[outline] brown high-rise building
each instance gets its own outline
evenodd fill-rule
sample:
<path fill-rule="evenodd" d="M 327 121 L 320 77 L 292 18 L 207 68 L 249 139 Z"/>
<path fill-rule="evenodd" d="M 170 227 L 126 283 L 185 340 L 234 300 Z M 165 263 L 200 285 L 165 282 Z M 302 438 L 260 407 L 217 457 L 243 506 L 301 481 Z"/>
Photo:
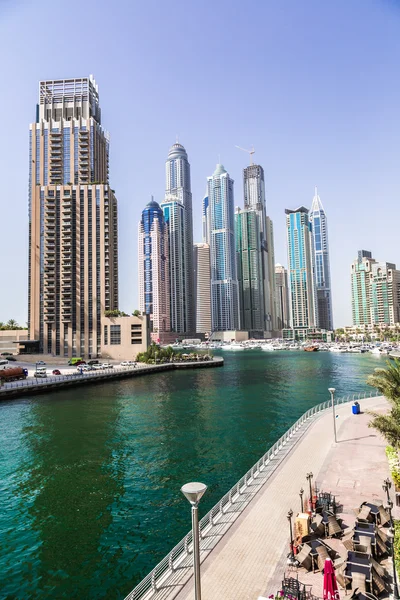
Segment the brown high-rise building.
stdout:
<path fill-rule="evenodd" d="M 118 308 L 118 241 L 117 202 L 108 180 L 109 137 L 102 127 L 97 85 L 91 76 L 87 78 L 43 81 L 39 84 L 39 103 L 35 122 L 30 127 L 29 196 L 29 291 L 28 324 L 30 340 L 38 340 L 41 352 L 64 356 L 97 356 L 101 350 L 101 318 L 105 311 Z"/>

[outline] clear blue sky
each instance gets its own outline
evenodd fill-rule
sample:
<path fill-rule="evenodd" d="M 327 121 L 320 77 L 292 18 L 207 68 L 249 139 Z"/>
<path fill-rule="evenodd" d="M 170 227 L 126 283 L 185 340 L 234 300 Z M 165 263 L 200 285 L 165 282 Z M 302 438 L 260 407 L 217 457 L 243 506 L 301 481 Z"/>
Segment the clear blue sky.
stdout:
<path fill-rule="evenodd" d="M 1 174 L 0 285 L 0 321 L 13 317 L 23 324 L 27 318 L 27 243 L 28 129 L 35 116 L 39 79 L 94 75 L 99 86 L 103 123 L 111 135 L 110 181 L 119 201 L 120 307 L 128 312 L 137 307 L 137 225 L 141 211 L 152 193 L 159 202 L 163 198 L 166 155 L 177 134 L 187 150 L 191 164 L 194 211 L 194 240 L 201 241 L 201 200 L 206 187 L 206 177 L 212 173 L 219 156 L 235 182 L 235 203 L 242 206 L 242 168 L 247 165 L 247 156 L 233 146 L 256 147 L 255 160 L 265 168 L 268 213 L 274 221 L 276 262 L 287 265 L 284 208 L 311 204 L 315 183 L 329 219 L 335 326 L 351 323 L 349 267 L 359 248 L 369 249 L 377 259 L 400 263 L 399 231 L 400 117 L 400 2 L 393 0 L 258 0 L 144 1 L 130 0 L 70 0 L 66 3 L 49 0 L 0 0 L 1 118 L 0 170 Z"/>

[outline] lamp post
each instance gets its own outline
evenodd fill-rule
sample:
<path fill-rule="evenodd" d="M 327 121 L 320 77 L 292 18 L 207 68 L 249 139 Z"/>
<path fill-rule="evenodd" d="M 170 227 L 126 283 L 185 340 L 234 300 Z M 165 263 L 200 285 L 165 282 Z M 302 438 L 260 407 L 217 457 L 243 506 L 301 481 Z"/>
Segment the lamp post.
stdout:
<path fill-rule="evenodd" d="M 312 486 L 312 482 L 313 474 L 314 473 L 311 472 L 307 473 L 306 478 L 308 480 L 309 484 L 309 500 L 311 512 L 313 509 L 313 503 Z"/>
<path fill-rule="evenodd" d="M 337 442 L 336 423 L 335 406 L 334 402 L 334 398 L 335 388 L 329 388 L 328 391 L 330 392 L 331 396 L 332 407 L 333 419 L 334 437 L 335 443 Z"/>
<path fill-rule="evenodd" d="M 192 516 L 192 526 L 193 548 L 193 562 L 194 578 L 195 600 L 201 600 L 200 566 L 200 556 L 199 533 L 198 510 L 198 505 L 200 500 L 208 488 L 205 484 L 197 482 L 190 482 L 181 487 L 181 491 L 190 503 L 192 508 L 191 512 Z"/>
<path fill-rule="evenodd" d="M 299 493 L 301 505 L 301 513 L 303 513 L 303 498 L 304 490 L 305 489 L 301 488 Z"/>
<path fill-rule="evenodd" d="M 287 518 L 289 522 L 290 534 L 290 560 L 292 561 L 294 560 L 293 541 L 293 533 L 292 524 L 293 510 L 291 509 L 288 511 Z"/>
<path fill-rule="evenodd" d="M 386 478 L 383 483 L 382 488 L 385 493 L 386 491 L 387 497 L 387 502 L 389 505 L 390 501 L 390 496 L 389 491 L 391 487 L 392 483 L 390 479 L 388 478 Z"/>

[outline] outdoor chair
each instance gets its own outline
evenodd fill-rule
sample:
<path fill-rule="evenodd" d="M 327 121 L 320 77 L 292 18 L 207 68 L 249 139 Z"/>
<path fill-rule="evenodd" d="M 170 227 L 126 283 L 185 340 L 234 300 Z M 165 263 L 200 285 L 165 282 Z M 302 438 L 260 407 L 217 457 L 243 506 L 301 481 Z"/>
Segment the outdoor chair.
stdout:
<path fill-rule="evenodd" d="M 332 516 L 328 516 L 328 533 L 329 537 L 340 536 L 344 533 L 339 523 L 334 515 L 330 515 Z"/>
<path fill-rule="evenodd" d="M 382 540 L 379 534 L 378 533 L 375 537 L 376 541 L 377 550 L 379 550 L 379 554 L 382 555 L 387 554 L 388 552 L 388 548 L 385 542 L 383 541 Z"/>
<path fill-rule="evenodd" d="M 325 528 L 323 524 L 323 517 L 319 514 L 317 514 L 313 519 L 311 523 L 311 528 L 316 535 L 323 536 L 325 533 Z"/>
<path fill-rule="evenodd" d="M 380 507 L 379 505 L 379 510 L 380 524 L 383 525 L 390 523 L 390 517 L 388 513 L 382 505 Z"/>
<path fill-rule="evenodd" d="M 337 581 L 340 586 L 345 590 L 345 594 L 347 594 L 347 584 L 348 582 L 345 576 L 346 563 L 342 562 L 338 567 L 335 562 L 335 572 Z"/>
<path fill-rule="evenodd" d="M 352 572 L 352 577 L 351 586 L 352 590 L 358 590 L 362 592 L 366 592 L 366 577 L 364 574 L 356 572 Z"/>
<path fill-rule="evenodd" d="M 321 545 L 315 550 L 317 550 L 318 558 L 317 557 L 318 567 L 319 571 L 323 571 L 326 559 L 330 558 L 326 547 Z"/>
<path fill-rule="evenodd" d="M 376 596 L 371 593 L 367 592 L 362 592 L 357 589 L 355 589 L 352 594 L 352 595 L 349 600 L 378 600 Z"/>
<path fill-rule="evenodd" d="M 361 522 L 372 522 L 371 509 L 371 508 L 365 505 L 363 505 L 360 510 L 357 516 L 357 520 Z"/>
<path fill-rule="evenodd" d="M 354 550 L 353 535 L 353 533 L 347 535 L 342 537 L 341 542 L 345 548 L 346 550 L 350 551 Z"/>
<path fill-rule="evenodd" d="M 383 579 L 387 579 L 388 577 L 388 573 L 386 569 L 381 565 L 372 557 L 371 558 L 371 563 L 373 568 L 378 575 Z"/>
<path fill-rule="evenodd" d="M 359 536 L 360 543 L 356 545 L 356 550 L 360 552 L 363 552 L 370 555 L 372 554 L 371 538 L 367 536 L 362 536 L 363 535 Z"/>
<path fill-rule="evenodd" d="M 282 582 L 282 589 L 284 598 L 290 598 L 298 600 L 306 600 L 306 592 L 304 584 L 300 583 L 297 579 L 293 578 L 286 578 L 286 576 Z"/>
<path fill-rule="evenodd" d="M 378 596 L 382 593 L 386 591 L 386 587 L 385 583 L 378 573 L 373 568 L 372 571 L 372 590 L 375 595 Z"/>
<path fill-rule="evenodd" d="M 303 544 L 303 546 L 300 552 L 296 555 L 296 559 L 300 566 L 304 567 L 307 571 L 311 570 L 313 564 L 312 562 L 312 558 L 310 555 L 311 549 L 307 544 Z"/>
<path fill-rule="evenodd" d="M 387 529 L 383 527 L 378 527 L 376 530 L 377 538 L 381 539 L 380 540 L 386 544 L 388 541 Z"/>

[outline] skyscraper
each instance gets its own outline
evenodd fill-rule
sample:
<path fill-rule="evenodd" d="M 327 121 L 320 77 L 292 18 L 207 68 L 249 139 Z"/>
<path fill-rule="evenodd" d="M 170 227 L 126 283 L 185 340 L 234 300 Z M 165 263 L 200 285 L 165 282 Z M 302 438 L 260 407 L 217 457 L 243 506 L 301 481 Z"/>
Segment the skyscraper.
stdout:
<path fill-rule="evenodd" d="M 193 233 L 192 200 L 190 174 L 190 166 L 185 148 L 180 143 L 176 143 L 170 148 L 166 164 L 166 196 L 162 206 L 169 229 L 170 283 L 171 329 L 178 333 L 194 332 L 195 327 L 194 302 L 193 257 Z"/>
<path fill-rule="evenodd" d="M 312 237 L 308 211 L 304 206 L 294 210 L 285 209 L 286 216 L 288 259 L 288 267 L 290 286 L 291 321 L 297 337 L 303 337 L 304 330 L 318 326 L 315 297 L 315 279 L 313 265 Z"/>
<path fill-rule="evenodd" d="M 188 332 L 188 298 L 185 293 L 187 288 L 185 277 L 187 260 L 185 253 L 186 248 L 185 243 L 185 210 L 183 204 L 177 200 L 175 196 L 171 196 L 165 198 L 161 205 L 167 227 L 168 235 L 169 273 L 170 305 L 170 323 L 171 331 L 182 334 Z"/>
<path fill-rule="evenodd" d="M 371 252 L 360 250 L 357 259 L 352 263 L 351 270 L 352 311 L 353 324 L 354 326 L 371 324 L 370 288 L 370 275 L 372 270 L 372 266 L 376 261 L 372 257 Z"/>
<path fill-rule="evenodd" d="M 169 277 L 169 259 L 168 234 L 163 212 L 159 205 L 152 199 L 142 211 L 142 216 L 139 224 L 138 247 L 139 299 L 139 310 L 149 315 L 153 332 L 158 333 L 170 331 L 170 300 Z"/>
<path fill-rule="evenodd" d="M 202 234 L 203 242 L 209 244 L 210 242 L 210 218 L 209 201 L 207 192 L 203 199 L 202 204 Z"/>
<path fill-rule="evenodd" d="M 240 323 L 241 329 L 249 331 L 262 331 L 264 327 L 264 311 L 265 307 L 264 300 L 263 272 L 262 263 L 261 242 L 259 233 L 259 219 L 256 211 L 237 208 L 235 214 L 236 251 L 240 317 Z"/>
<path fill-rule="evenodd" d="M 277 315 L 277 329 L 280 330 L 290 327 L 290 312 L 288 288 L 288 276 L 287 271 L 281 264 L 275 264 L 276 297 Z"/>
<path fill-rule="evenodd" d="M 239 329 L 238 284 L 237 278 L 235 244 L 234 223 L 234 208 L 233 181 L 222 165 L 218 164 L 213 175 L 208 178 L 208 192 L 210 216 L 211 279 L 212 319 L 212 331 L 226 331 Z"/>
<path fill-rule="evenodd" d="M 264 169 L 259 165 L 252 164 L 243 170 L 244 196 L 244 209 L 253 211 L 257 214 L 259 231 L 262 273 L 263 297 L 264 307 L 263 324 L 261 328 L 265 331 L 271 332 L 273 328 L 273 323 L 274 319 L 273 310 L 274 273 L 272 256 L 274 252 L 273 247 L 269 248 L 268 243 L 268 237 L 271 233 L 267 227 L 266 204 L 265 192 Z M 271 256 L 267 255 L 271 251 Z"/>
<path fill-rule="evenodd" d="M 312 233 L 313 247 L 315 266 L 315 272 L 317 299 L 317 308 L 319 325 L 322 329 L 333 330 L 331 288 L 330 267 L 327 222 L 326 215 L 316 188 L 309 215 L 309 219 L 312 226 Z"/>
<path fill-rule="evenodd" d="M 394 325 L 400 322 L 400 271 L 396 269 L 396 265 L 392 263 L 381 262 L 377 262 L 372 264 L 370 276 L 370 297 L 371 323 L 374 325 Z"/>
<path fill-rule="evenodd" d="M 212 329 L 211 312 L 211 285 L 210 246 L 206 243 L 194 243 L 194 272 L 196 319 L 196 333 L 210 333 Z"/>
<path fill-rule="evenodd" d="M 101 352 L 101 318 L 104 311 L 118 308 L 118 241 L 117 202 L 108 180 L 109 138 L 102 126 L 98 89 L 93 77 L 86 78 L 41 81 L 39 85 L 39 99 L 36 122 L 30 125 L 29 186 L 29 233 L 28 326 L 30 339 L 38 340 L 41 351 L 63 356 L 95 356 Z"/>

